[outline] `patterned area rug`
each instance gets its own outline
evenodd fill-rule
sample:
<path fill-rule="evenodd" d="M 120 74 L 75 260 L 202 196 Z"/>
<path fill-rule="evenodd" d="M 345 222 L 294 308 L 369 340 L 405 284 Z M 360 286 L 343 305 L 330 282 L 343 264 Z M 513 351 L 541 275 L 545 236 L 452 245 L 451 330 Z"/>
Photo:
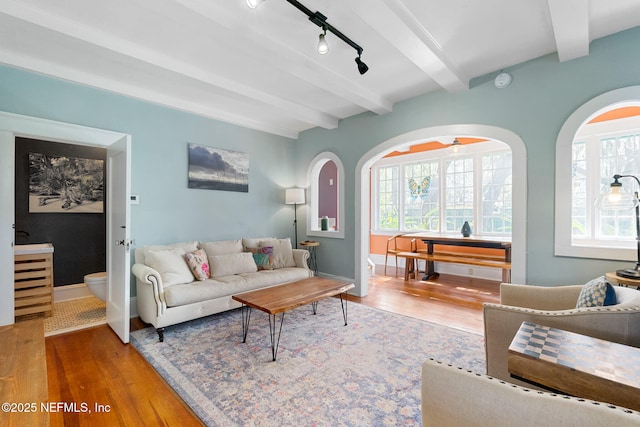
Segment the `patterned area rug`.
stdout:
<path fill-rule="evenodd" d="M 283 330 L 276 362 L 272 361 L 267 314 L 253 309 L 247 343 L 241 343 L 241 311 L 238 309 L 166 328 L 165 342 L 160 343 L 153 327 L 131 333 L 131 342 L 208 426 L 376 426 L 421 425 L 421 364 L 429 357 L 479 372 L 485 372 L 483 337 L 354 303 L 348 305 L 348 323 L 345 327 L 339 300 L 330 298 L 319 302 L 318 315 L 313 315 L 310 306 L 301 307 L 285 314 Z"/>

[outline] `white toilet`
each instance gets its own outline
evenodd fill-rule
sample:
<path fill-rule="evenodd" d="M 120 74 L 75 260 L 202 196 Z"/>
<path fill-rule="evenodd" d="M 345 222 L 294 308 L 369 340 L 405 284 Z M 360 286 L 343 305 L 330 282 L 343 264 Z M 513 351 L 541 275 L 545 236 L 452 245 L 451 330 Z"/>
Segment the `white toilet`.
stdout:
<path fill-rule="evenodd" d="M 104 302 L 106 300 L 107 286 L 107 272 L 98 272 L 90 274 L 84 276 L 84 282 L 94 296 Z"/>

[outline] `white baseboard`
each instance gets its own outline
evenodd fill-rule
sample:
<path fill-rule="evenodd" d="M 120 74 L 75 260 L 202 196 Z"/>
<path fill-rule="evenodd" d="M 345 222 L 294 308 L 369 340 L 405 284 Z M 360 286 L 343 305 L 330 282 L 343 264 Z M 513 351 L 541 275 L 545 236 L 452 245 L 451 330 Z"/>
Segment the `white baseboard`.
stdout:
<path fill-rule="evenodd" d="M 436 262 L 435 265 L 436 271 L 440 273 L 466 277 L 471 277 L 496 281 L 502 281 L 502 269 L 478 266 L 471 266 L 459 264 L 447 263 L 440 263 Z M 370 254 L 369 257 L 372 260 L 378 265 L 384 266 L 385 256 L 380 254 Z M 388 267 L 395 267 L 395 257 L 390 256 L 388 260 Z M 398 258 L 398 268 L 405 268 L 405 258 Z M 424 261 L 419 261 L 420 265 L 420 272 L 424 267 Z"/>
<path fill-rule="evenodd" d="M 59 302 L 82 298 L 88 297 L 93 295 L 84 283 L 68 285 L 54 287 L 54 303 Z"/>
<path fill-rule="evenodd" d="M 130 298 L 130 318 L 133 318 L 138 317 L 137 308 L 137 296 L 136 298 L 135 296 Z"/>

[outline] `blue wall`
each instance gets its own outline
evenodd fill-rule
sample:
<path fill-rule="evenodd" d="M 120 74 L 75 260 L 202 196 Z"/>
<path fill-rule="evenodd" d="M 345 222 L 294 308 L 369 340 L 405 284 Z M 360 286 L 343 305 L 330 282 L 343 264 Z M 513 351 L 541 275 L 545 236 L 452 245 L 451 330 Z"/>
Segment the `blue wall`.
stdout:
<path fill-rule="evenodd" d="M 293 237 L 293 207 L 284 204 L 284 189 L 294 185 L 294 140 L 236 126 L 106 92 L 27 72 L 0 66 L 0 111 L 8 112 L 116 131 L 132 135 L 132 193 L 140 196 L 140 204 L 131 206 L 132 237 L 138 246 L 193 240 L 213 240 L 261 236 Z M 246 152 L 249 156 L 249 193 L 187 189 L 187 146 L 189 142 L 213 147 Z"/>
<path fill-rule="evenodd" d="M 505 128 L 519 135 L 526 143 L 528 168 L 527 281 L 536 284 L 578 283 L 627 264 L 602 261 L 555 257 L 553 253 L 555 145 L 558 132 L 569 115 L 581 105 L 599 94 L 622 87 L 640 84 L 640 59 L 636 53 L 640 40 L 640 27 L 592 42 L 589 56 L 560 64 L 554 54 L 509 68 L 514 82 L 506 89 L 498 90 L 493 85 L 494 74 L 473 80 L 469 91 L 453 94 L 438 92 L 418 97 L 396 104 L 393 112 L 382 116 L 367 113 L 343 120 L 336 130 L 315 129 L 303 132 L 296 141 L 189 114 L 102 91 L 5 67 L 0 67 L 0 110 L 132 134 L 132 193 L 140 195 L 141 204 L 132 206 L 132 235 L 139 246 L 147 244 L 271 235 L 282 237 L 292 236 L 292 207 L 284 205 L 284 188 L 304 183 L 307 165 L 319 152 L 332 151 L 339 156 L 345 168 L 345 201 L 347 227 L 345 239 L 323 239 L 318 254 L 323 272 L 354 278 L 354 206 L 356 165 L 365 153 L 392 137 L 417 129 L 450 124 L 482 124 Z M 247 152 L 250 158 L 250 185 L 249 194 L 187 189 L 187 142 Z M 305 228 L 304 219 L 299 218 L 301 231 Z"/>
<path fill-rule="evenodd" d="M 527 216 L 527 282 L 533 284 L 558 284 L 581 283 L 629 263 L 559 257 L 554 256 L 554 239 L 555 149 L 557 135 L 564 122 L 576 109 L 589 100 L 605 92 L 618 88 L 640 84 L 640 57 L 636 54 L 640 39 L 640 27 L 593 42 L 590 47 L 590 56 L 559 64 L 556 54 L 536 59 L 507 69 L 513 76 L 513 83 L 506 89 L 496 89 L 493 84 L 495 73 L 473 80 L 469 91 L 453 94 L 439 92 L 417 97 L 395 105 L 393 112 L 379 117 L 369 113 L 342 120 L 337 130 L 313 129 L 302 133 L 296 146 L 297 162 L 306 166 L 319 152 L 332 151 L 342 159 L 346 175 L 345 188 L 348 229 L 345 240 L 323 239 L 317 255 L 327 272 L 348 277 L 354 277 L 354 206 L 356 165 L 365 153 L 393 137 L 416 129 L 455 124 L 479 124 L 499 127 L 512 131 L 523 139 L 526 146 L 528 175 Z"/>

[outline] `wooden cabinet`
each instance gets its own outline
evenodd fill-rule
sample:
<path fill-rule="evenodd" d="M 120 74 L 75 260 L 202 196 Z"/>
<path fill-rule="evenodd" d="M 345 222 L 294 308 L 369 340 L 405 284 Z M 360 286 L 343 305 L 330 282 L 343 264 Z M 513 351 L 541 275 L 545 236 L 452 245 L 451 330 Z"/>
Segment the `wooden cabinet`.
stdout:
<path fill-rule="evenodd" d="M 33 253 L 31 254 L 16 254 L 14 257 L 14 271 L 15 291 L 14 295 L 15 303 L 15 316 L 44 312 L 47 317 L 53 315 L 53 253 Z"/>

